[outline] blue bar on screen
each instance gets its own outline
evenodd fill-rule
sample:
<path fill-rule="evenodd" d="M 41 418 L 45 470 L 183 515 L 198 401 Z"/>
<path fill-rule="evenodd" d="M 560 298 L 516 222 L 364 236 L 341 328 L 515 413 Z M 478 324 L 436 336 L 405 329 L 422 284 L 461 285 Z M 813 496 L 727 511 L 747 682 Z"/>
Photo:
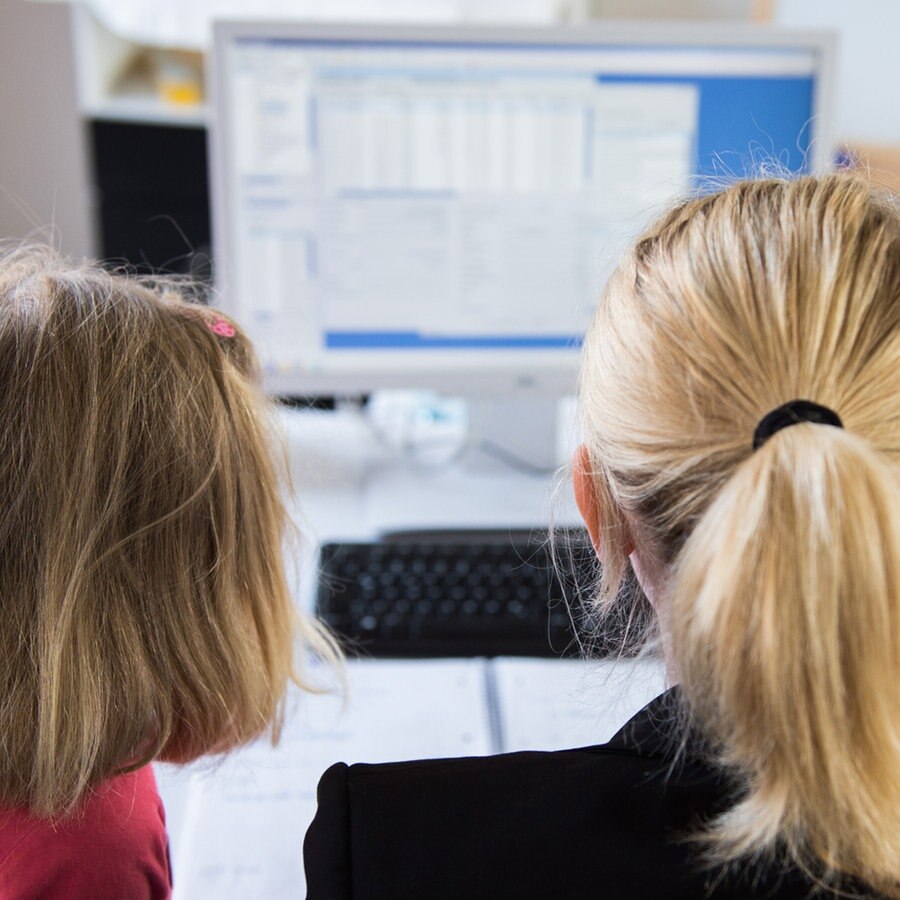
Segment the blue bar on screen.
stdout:
<path fill-rule="evenodd" d="M 457 335 L 427 336 L 411 331 L 384 332 L 350 331 L 330 331 L 325 333 L 325 346 L 330 349 L 364 349 L 373 350 L 404 349 L 408 350 L 431 349 L 570 349 L 580 347 L 582 340 L 581 336 L 565 335 Z"/>

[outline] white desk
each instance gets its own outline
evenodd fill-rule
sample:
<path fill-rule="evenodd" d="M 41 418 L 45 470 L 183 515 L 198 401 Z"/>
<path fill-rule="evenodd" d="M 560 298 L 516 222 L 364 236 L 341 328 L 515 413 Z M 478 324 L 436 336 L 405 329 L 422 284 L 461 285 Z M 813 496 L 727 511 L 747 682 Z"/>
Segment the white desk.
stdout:
<path fill-rule="evenodd" d="M 315 787 L 321 773 L 334 761 L 380 761 L 428 756 L 478 755 L 504 750 L 561 748 L 602 742 L 664 686 L 661 668 L 654 664 L 609 664 L 543 660 L 354 661 L 348 665 L 348 698 L 292 695 L 285 735 L 278 749 L 260 741 L 222 761 L 203 761 L 185 769 L 158 765 L 157 773 L 166 806 L 174 865 L 176 900 L 303 897 L 302 836 L 315 810 Z M 316 541 L 373 537 L 382 531 L 426 527 L 545 527 L 552 520 L 560 526 L 577 522 L 567 484 L 555 492 L 551 476 L 526 475 L 504 467 L 468 474 L 461 467 L 424 464 L 408 454 L 400 457 L 375 436 L 359 413 L 285 414 L 297 500 L 296 517 L 305 537 L 294 591 L 301 609 L 310 610 L 315 586 L 314 564 Z"/>

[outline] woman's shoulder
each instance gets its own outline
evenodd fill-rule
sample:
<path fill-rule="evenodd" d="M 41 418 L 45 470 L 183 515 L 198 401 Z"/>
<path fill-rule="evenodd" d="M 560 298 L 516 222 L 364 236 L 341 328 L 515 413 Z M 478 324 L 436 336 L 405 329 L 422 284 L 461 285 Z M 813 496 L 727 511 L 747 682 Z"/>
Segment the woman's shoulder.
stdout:
<path fill-rule="evenodd" d="M 97 898 L 129 897 L 154 899 L 168 897 L 172 891 L 164 813 L 151 766 L 145 766 L 133 772 L 110 778 L 92 792 L 69 817 L 51 820 L 37 818 L 24 809 L 0 809 L 0 896 L 13 898 L 39 896 L 53 899 L 90 896 Z"/>
<path fill-rule="evenodd" d="M 391 884 L 393 898 L 431 897 L 550 896 L 586 897 L 636 886 L 631 873 L 638 872 L 645 881 L 632 896 L 698 896 L 671 890 L 673 873 L 684 873 L 686 849 L 670 838 L 693 825 L 699 810 L 720 809 L 725 787 L 713 770 L 696 760 L 673 757 L 664 738 L 666 698 L 663 694 L 608 743 L 556 752 L 520 752 L 484 757 L 331 767 L 320 780 L 317 813 L 304 847 L 310 899 L 378 897 L 376 885 Z"/>
<path fill-rule="evenodd" d="M 734 786 L 709 762 L 704 744 L 678 731 L 678 691 L 667 692 L 647 706 L 607 743 L 564 751 L 511 753 L 487 757 L 331 766 L 320 780 L 318 812 L 303 844 L 309 900 L 374 900 L 390 895 L 391 900 L 516 897 L 520 898 L 622 896 L 665 897 L 671 900 L 750 900 L 754 898 L 793 900 L 815 895 L 814 885 L 795 869 L 757 865 L 723 872 L 703 869 L 688 838 L 734 801 Z"/>

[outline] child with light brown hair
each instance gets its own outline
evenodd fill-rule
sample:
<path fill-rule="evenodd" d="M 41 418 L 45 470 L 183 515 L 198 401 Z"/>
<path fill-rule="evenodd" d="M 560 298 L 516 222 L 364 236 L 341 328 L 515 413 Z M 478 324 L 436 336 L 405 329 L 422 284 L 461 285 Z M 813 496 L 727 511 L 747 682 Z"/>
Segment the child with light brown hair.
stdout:
<path fill-rule="evenodd" d="M 286 583 L 282 556 L 287 525 L 270 411 L 260 390 L 252 347 L 236 324 L 166 285 L 113 274 L 93 265 L 72 265 L 49 249 L 15 249 L 0 257 L 0 826 L 0 896 L 7 897 L 163 898 L 171 889 L 163 811 L 149 764 L 152 759 L 183 762 L 236 747 L 267 731 L 277 740 L 286 687 L 295 674 L 298 647 L 331 658 L 333 646 L 319 627 L 296 614 Z"/>
<path fill-rule="evenodd" d="M 681 203 L 639 238 L 605 289 L 584 345 L 580 395 L 584 443 L 573 466 L 575 494 L 602 567 L 599 605 L 610 611 L 624 599 L 619 589 L 629 565 L 653 605 L 673 687 L 649 704 L 606 744 L 568 751 L 328 769 L 319 785 L 319 810 L 305 841 L 309 900 L 421 900 L 644 898 L 675 900 L 805 900 L 813 896 L 900 896 L 900 214 L 895 204 L 855 177 L 836 175 L 745 182 Z"/>

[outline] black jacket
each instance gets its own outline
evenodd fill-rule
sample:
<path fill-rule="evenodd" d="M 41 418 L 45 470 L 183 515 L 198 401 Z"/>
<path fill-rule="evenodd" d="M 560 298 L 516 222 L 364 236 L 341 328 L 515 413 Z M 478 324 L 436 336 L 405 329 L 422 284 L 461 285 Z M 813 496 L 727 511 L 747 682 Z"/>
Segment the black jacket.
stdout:
<path fill-rule="evenodd" d="M 727 783 L 702 761 L 701 745 L 688 741 L 684 754 L 676 754 L 673 739 L 677 688 L 653 700 L 606 745 L 556 752 L 522 752 L 489 757 L 408 762 L 379 765 L 334 765 L 325 772 L 318 787 L 318 811 L 303 844 L 309 900 L 528 900 L 532 898 L 662 900 L 711 897 L 718 900 L 809 899 L 814 886 L 795 870 L 749 868 L 729 873 L 703 871 L 692 848 L 681 839 L 703 820 L 726 808 L 733 795 Z"/>

